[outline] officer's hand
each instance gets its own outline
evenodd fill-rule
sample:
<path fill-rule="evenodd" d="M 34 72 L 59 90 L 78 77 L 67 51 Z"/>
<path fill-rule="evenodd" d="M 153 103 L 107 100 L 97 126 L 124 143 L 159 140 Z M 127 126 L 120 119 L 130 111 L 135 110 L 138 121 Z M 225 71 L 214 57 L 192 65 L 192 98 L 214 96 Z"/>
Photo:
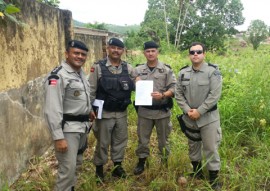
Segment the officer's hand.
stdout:
<path fill-rule="evenodd" d="M 154 99 L 159 100 L 163 98 L 163 94 L 159 92 L 152 92 L 151 95 L 153 98 Z"/>
<path fill-rule="evenodd" d="M 92 111 L 91 113 L 90 111 L 90 122 L 93 122 L 96 118 L 96 113 Z"/>
<path fill-rule="evenodd" d="M 188 115 L 190 118 L 190 119 L 194 120 L 198 120 L 200 117 L 200 113 L 196 110 L 198 109 L 192 109 L 188 111 Z"/>
<path fill-rule="evenodd" d="M 68 145 L 66 140 L 65 139 L 61 139 L 59 140 L 55 140 L 55 149 L 56 151 L 64 153 L 65 152 L 68 150 Z"/>
<path fill-rule="evenodd" d="M 136 77 L 135 80 L 136 83 L 138 81 L 142 79 L 140 77 Z"/>

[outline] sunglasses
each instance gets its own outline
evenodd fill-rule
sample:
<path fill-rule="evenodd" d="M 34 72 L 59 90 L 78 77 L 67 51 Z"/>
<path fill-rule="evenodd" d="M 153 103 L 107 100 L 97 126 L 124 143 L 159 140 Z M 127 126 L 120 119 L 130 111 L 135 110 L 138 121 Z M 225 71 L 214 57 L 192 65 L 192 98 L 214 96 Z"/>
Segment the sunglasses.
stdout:
<path fill-rule="evenodd" d="M 200 54 L 204 53 L 203 52 L 203 50 L 191 50 L 193 51 L 189 51 L 190 56 L 191 55 L 194 55 L 195 53 Z"/>

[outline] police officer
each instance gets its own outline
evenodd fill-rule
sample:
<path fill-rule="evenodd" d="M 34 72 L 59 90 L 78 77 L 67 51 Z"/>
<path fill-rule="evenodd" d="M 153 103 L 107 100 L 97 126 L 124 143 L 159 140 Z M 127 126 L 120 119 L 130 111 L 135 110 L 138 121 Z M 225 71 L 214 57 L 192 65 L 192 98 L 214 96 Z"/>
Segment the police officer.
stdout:
<path fill-rule="evenodd" d="M 144 170 L 145 162 L 150 153 L 149 148 L 150 137 L 154 126 L 156 127 L 157 134 L 158 140 L 158 147 L 163 161 L 167 166 L 167 158 L 170 152 L 168 141 L 168 138 L 170 134 L 172 129 L 172 125 L 170 120 L 172 104 L 172 98 L 174 95 L 176 79 L 174 74 L 171 68 L 167 65 L 158 60 L 158 45 L 153 41 L 149 41 L 144 43 L 144 55 L 147 60 L 147 62 L 136 67 L 135 72 L 137 77 L 136 80 L 152 80 L 154 85 L 151 95 L 153 99 L 152 106 L 138 106 L 138 125 L 137 129 L 138 139 L 138 146 L 136 150 L 136 155 L 138 156 L 139 160 L 134 170 L 134 174 L 137 175 L 142 174 Z"/>
<path fill-rule="evenodd" d="M 91 110 L 90 93 L 90 86 L 81 68 L 86 61 L 88 49 L 84 43 L 76 40 L 72 40 L 68 43 L 65 54 L 66 61 L 64 61 L 49 74 L 45 81 L 45 117 L 54 142 L 55 150 L 55 154 L 58 161 L 58 175 L 55 188 L 56 191 L 69 191 L 73 190 L 76 182 L 76 168 L 81 166 L 83 158 L 83 153 L 87 145 L 87 136 L 90 130 L 89 114 Z"/>
<path fill-rule="evenodd" d="M 107 50 L 108 56 L 104 59 L 97 62 L 92 66 L 89 80 L 91 89 L 91 100 L 95 99 L 104 100 L 102 115 L 102 119 L 96 119 L 93 129 L 97 141 L 93 161 L 96 167 L 96 173 L 97 181 L 104 181 L 103 165 L 107 164 L 108 158 L 108 150 L 110 145 L 110 153 L 111 159 L 114 163 L 114 168 L 112 175 L 115 177 L 126 178 L 126 173 L 121 165 L 124 158 L 125 149 L 127 145 L 128 138 L 127 123 L 127 108 L 131 101 L 131 93 L 134 89 L 134 84 L 132 76 L 133 69 L 131 65 L 120 59 L 124 51 L 124 45 L 122 41 L 116 38 L 111 38 L 108 42 Z"/>
<path fill-rule="evenodd" d="M 210 183 L 213 189 L 219 190 L 221 186 L 217 179 L 220 168 L 220 159 L 218 149 L 221 139 L 221 132 L 219 112 L 217 108 L 217 103 L 221 95 L 222 85 L 222 77 L 216 65 L 208 64 L 204 61 L 205 55 L 205 46 L 201 43 L 195 42 L 190 45 L 189 52 L 189 57 L 192 63 L 192 66 L 187 66 L 181 69 L 178 75 L 178 80 L 177 80 L 175 96 L 177 103 L 182 110 L 184 114 L 182 118 L 188 129 L 198 130 L 201 141 L 199 140 L 195 141 L 195 140 L 188 139 L 189 149 L 189 155 L 193 168 L 195 177 L 199 178 L 203 178 L 202 163 L 201 165 L 202 157 L 202 146 L 206 159 L 206 166 L 209 171 Z M 192 137 L 198 137 L 196 134 Z M 188 132 L 191 136 L 192 133 Z"/>

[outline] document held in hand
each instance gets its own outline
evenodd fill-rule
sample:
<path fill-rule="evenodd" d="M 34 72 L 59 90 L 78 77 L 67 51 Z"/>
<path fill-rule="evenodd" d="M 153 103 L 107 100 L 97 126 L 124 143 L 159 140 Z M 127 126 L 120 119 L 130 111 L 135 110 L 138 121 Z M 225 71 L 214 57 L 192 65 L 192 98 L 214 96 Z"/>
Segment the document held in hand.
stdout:
<path fill-rule="evenodd" d="M 152 105 L 152 98 L 151 94 L 153 91 L 153 81 L 151 80 L 140 80 L 136 82 L 135 100 L 135 105 L 139 105 L 150 106 Z"/>
<path fill-rule="evenodd" d="M 97 116 L 97 119 L 102 119 L 102 114 L 103 108 L 104 100 L 95 99 L 92 105 L 93 107 L 93 109 Z"/>

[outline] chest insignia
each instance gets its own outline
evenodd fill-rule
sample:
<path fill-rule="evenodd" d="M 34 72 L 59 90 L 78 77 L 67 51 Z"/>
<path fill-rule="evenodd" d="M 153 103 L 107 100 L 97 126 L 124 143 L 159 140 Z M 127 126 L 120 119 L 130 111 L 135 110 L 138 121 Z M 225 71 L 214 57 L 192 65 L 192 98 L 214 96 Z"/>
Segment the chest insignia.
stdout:
<path fill-rule="evenodd" d="M 77 97 L 81 95 L 81 94 L 79 90 L 75 90 L 74 92 L 74 96 Z"/>

